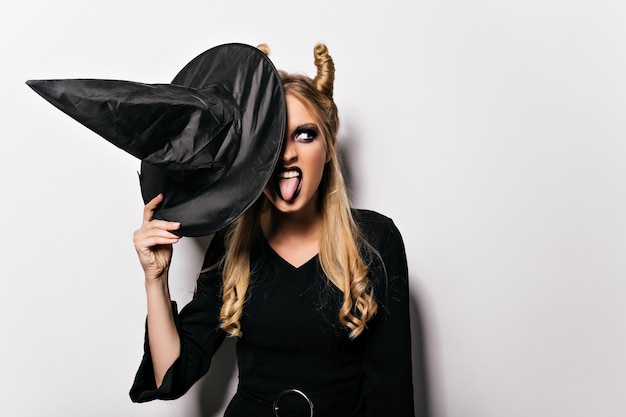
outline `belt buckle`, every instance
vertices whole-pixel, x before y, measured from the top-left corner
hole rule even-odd
[[[310,412],[309,417],[314,417],[314,407],[312,402],[306,394],[302,391],[298,389],[287,389],[280,392],[277,396],[273,404],[273,412],[275,417],[287,417],[279,415],[280,408],[279,404],[281,400],[287,396],[292,395],[302,398],[306,401]]]

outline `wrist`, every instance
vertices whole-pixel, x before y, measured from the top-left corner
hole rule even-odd
[[[147,291],[157,290],[158,291],[168,290],[168,275],[165,271],[164,273],[156,277],[148,276],[146,273],[144,284]]]

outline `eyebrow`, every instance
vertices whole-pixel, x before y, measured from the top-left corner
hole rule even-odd
[[[303,130],[312,129],[320,131],[319,130],[319,129],[315,123],[307,123],[300,125],[293,129],[293,131]]]

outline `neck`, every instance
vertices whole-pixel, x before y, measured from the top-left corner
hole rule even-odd
[[[271,209],[263,213],[261,217],[261,226],[267,241],[276,253],[293,266],[298,267],[304,264],[317,254],[319,250],[321,218],[321,214],[316,210],[312,212],[300,211],[296,213],[288,213],[280,212],[273,207]]]
[[[316,205],[309,205],[311,206],[297,212],[289,213],[281,212],[272,207],[261,215],[261,224],[263,232],[267,239],[271,241],[277,239],[283,241],[295,241],[303,239],[318,239],[321,220],[321,215],[317,209]]]

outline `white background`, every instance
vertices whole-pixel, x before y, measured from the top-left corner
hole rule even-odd
[[[142,274],[131,243],[132,232],[140,224],[142,205],[136,172],[140,163],[49,105],[23,83],[30,78],[108,78],[157,83],[169,82],[188,61],[208,48],[226,42],[269,43],[276,67],[313,74],[312,49],[317,40],[326,42],[337,64],[336,97],[343,123],[339,139],[348,165],[354,204],[392,216],[404,235],[410,268],[415,329],[422,325],[431,412],[435,417],[626,416],[626,3],[617,0],[431,1],[338,2],[250,1],[25,1],[4,1],[0,7],[0,177],[2,230],[0,328],[0,413],[4,416],[218,416],[233,387],[232,343],[216,359],[216,382],[203,381],[179,401],[132,405],[127,394],[142,352],[145,305]],[[172,277],[173,295],[182,303],[189,299],[205,241],[186,239],[176,249]]]

